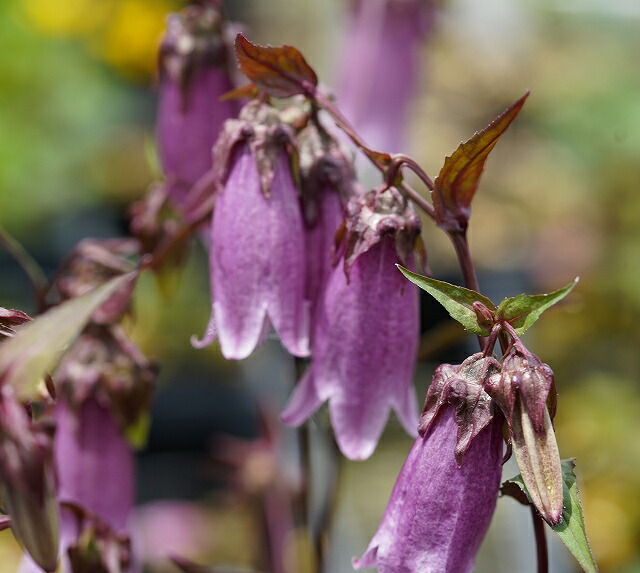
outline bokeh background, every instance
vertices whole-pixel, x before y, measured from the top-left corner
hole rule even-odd
[[[494,297],[552,290],[580,275],[581,281],[566,304],[546,314],[531,332],[527,343],[555,370],[560,400],[556,426],[562,457],[576,457],[588,532],[602,572],[640,572],[640,300],[640,4],[635,0],[441,0],[433,28],[423,45],[420,84],[410,115],[406,150],[435,177],[445,156],[530,88],[531,94],[519,118],[492,153],[474,207],[470,239],[483,290]],[[126,205],[139,198],[158,173],[154,139],[156,52],[167,13],[183,5],[176,0],[3,0],[0,7],[0,222],[50,273],[80,238],[117,236],[126,232]],[[198,246],[167,300],[152,279],[143,280],[136,300],[135,337],[148,354],[161,360],[162,372],[149,445],[140,455],[140,504],[171,498],[196,503],[145,515],[165,533],[178,522],[192,557],[215,563],[255,564],[257,525],[251,502],[227,492],[218,465],[206,455],[223,433],[251,439],[258,424],[248,396],[273,390],[276,409],[292,384],[292,368],[272,344],[241,365],[224,363],[215,349],[193,351],[188,339],[203,332],[209,315],[206,257]],[[230,17],[246,22],[250,38],[258,43],[293,44],[303,52],[328,86],[339,79],[341,55],[349,48],[345,33],[346,0],[233,0],[226,3]],[[342,463],[332,573],[348,572],[350,556],[363,551],[377,524],[410,442],[393,419],[377,452],[365,463]],[[480,555],[477,572],[535,571],[529,514],[512,500],[503,499]],[[26,280],[6,254],[0,253],[0,305],[34,309]],[[452,248],[431,225],[424,232],[434,276],[459,281]],[[445,323],[429,331],[416,385],[422,397],[438,356],[428,348],[444,346],[451,328]],[[0,568],[9,572],[20,554],[8,531],[0,536]],[[562,547],[552,542],[553,572],[574,571],[578,568]],[[285,431],[282,443],[296,445]],[[257,462],[254,472],[269,471]],[[303,535],[292,544],[304,545]]]

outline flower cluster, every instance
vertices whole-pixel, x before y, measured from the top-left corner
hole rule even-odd
[[[126,431],[138,427],[149,409],[157,369],[129,337],[124,325],[139,274],[144,270],[160,271],[167,261],[180,262],[188,237],[198,233],[208,249],[212,312],[203,338],[192,343],[201,348],[217,339],[225,359],[245,360],[273,332],[296,361],[301,375],[279,418],[259,402],[263,437],[252,445],[233,438],[218,440],[217,460],[232,466],[237,491],[260,499],[271,571],[290,570],[288,545],[300,516],[310,526],[320,571],[329,503],[313,517],[308,474],[287,484],[282,470],[278,422],[300,427],[326,403],[338,450],[347,458],[362,461],[373,454],[392,410],[414,442],[396,482],[381,522],[362,558],[353,558],[354,568],[377,567],[380,573],[470,573],[494,512],[499,493],[505,441],[520,467],[518,495],[533,507],[534,520],[579,537],[585,527],[569,520],[581,511],[562,467],[553,425],[557,398],[553,370],[523,344],[520,336],[550,307],[569,293],[576,281],[550,294],[509,297],[496,306],[479,292],[466,234],[474,195],[488,154],[522,108],[528,93],[448,157],[438,177],[433,181],[411,157],[371,150],[345,116],[354,117],[358,129],[370,130],[375,145],[399,145],[401,134],[397,118],[406,106],[415,81],[417,41],[431,22],[432,0],[354,0],[353,47],[345,61],[350,70],[344,93],[345,115],[324,92],[315,73],[295,47],[257,46],[238,34],[235,45],[238,63],[252,83],[236,88],[229,69],[229,27],[223,17],[221,0],[197,0],[171,18],[161,47],[157,142],[164,178],[132,209],[132,239],[82,240],[38,297],[47,312],[33,320],[21,311],[0,308],[0,497],[7,514],[0,519],[0,529],[10,526],[25,552],[20,572],[137,573],[143,566],[129,530],[134,501],[135,459]],[[416,284],[432,295],[480,342],[481,350],[460,363],[437,366],[420,415],[413,382],[420,329],[419,294]],[[452,239],[468,289],[416,274],[416,267],[427,268],[417,207]],[[365,189],[339,134],[327,126],[329,117],[383,175],[377,187]],[[405,181],[403,168],[409,168],[431,192],[431,203]],[[186,572],[200,569],[178,555],[173,562]],[[588,544],[578,559],[588,560]]]

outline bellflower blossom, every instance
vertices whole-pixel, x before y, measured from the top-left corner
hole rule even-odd
[[[312,122],[299,133],[297,138],[300,158],[300,168],[301,190],[305,230],[307,265],[305,295],[311,306],[310,316],[313,322],[315,310],[320,301],[327,280],[334,266],[336,234],[344,219],[344,204],[356,191],[356,181],[352,161],[342,150],[335,139],[316,122]]]
[[[84,515],[100,524],[96,533],[117,547],[118,561],[123,561],[122,570],[131,573],[138,570],[129,566],[130,557],[127,545],[121,548],[122,542],[114,544],[114,537],[124,534],[134,503],[134,457],[131,447],[116,424],[110,411],[92,398],[83,402],[76,413],[64,399],[56,403],[56,431],[54,444],[55,464],[58,481],[58,498],[61,504],[61,561],[63,573],[74,571],[69,555],[78,549],[86,526]],[[23,560],[19,573],[40,573],[40,569],[27,557]]]
[[[429,32],[433,18],[433,6],[431,0],[354,0],[350,24],[348,30],[348,47],[344,52],[342,81],[338,92],[341,109],[367,141],[375,148],[398,151],[402,145],[404,130],[404,117],[418,82],[420,44],[423,37]]]
[[[168,186],[167,193],[178,207],[184,203],[186,193],[212,166],[212,148],[225,120],[236,115],[238,110],[236,101],[219,101],[221,96],[232,89],[226,34],[226,23],[223,19],[221,7],[210,1],[208,4],[187,6],[181,13],[170,16],[166,34],[161,45],[159,58],[160,78],[160,89],[157,118],[157,138],[160,158]]]
[[[487,530],[496,505],[500,483],[503,442],[502,433],[503,418],[499,413],[492,418],[491,400],[482,389],[482,381],[498,368],[495,360],[475,355],[459,366],[443,365],[437,369],[428,394],[421,423],[421,436],[417,438],[398,477],[380,525],[363,556],[353,560],[354,568],[377,567],[380,573],[467,573],[472,570],[476,553]]]
[[[403,279],[395,267],[395,263],[413,264],[412,250],[420,227],[418,218],[391,189],[378,196],[378,191],[352,199],[348,206],[346,243],[343,254],[344,267],[336,267],[329,278],[314,326],[311,366],[299,382],[281,416],[284,422],[291,425],[300,425],[327,400],[337,442],[343,454],[352,459],[365,459],[371,455],[385,426],[389,411],[393,407],[407,432],[415,436],[418,419],[416,399],[412,383],[419,327],[418,292]]]
[[[298,192],[294,183],[290,163],[291,134],[288,127],[281,123],[276,109],[259,102],[250,102],[241,112],[239,120],[228,120],[215,149],[219,193],[213,215],[210,254],[210,274],[213,303],[211,318],[203,341],[193,343],[200,348],[219,338],[222,354],[228,359],[242,359],[248,357],[273,326],[287,350],[293,355],[304,356],[309,354],[308,330],[309,310],[304,298],[306,264],[302,216]]]
[[[56,426],[54,441],[54,461],[58,480],[57,497],[61,507],[61,537],[60,541],[62,572],[104,570],[110,573],[122,572],[133,573],[139,570],[131,551],[127,528],[134,501],[135,470],[133,450],[122,429],[135,422],[148,406],[155,370],[117,324],[101,325],[91,324],[65,356],[56,372],[58,396],[54,411]],[[39,571],[30,559],[25,558],[19,573],[33,573]]]

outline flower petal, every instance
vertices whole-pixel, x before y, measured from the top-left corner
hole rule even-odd
[[[292,426],[299,426],[317,410],[324,400],[318,396],[315,386],[313,370],[313,364],[303,376],[296,386],[290,398],[280,416],[283,423]]]
[[[61,502],[75,502],[104,520],[117,530],[124,530],[134,502],[134,460],[132,451],[126,439],[122,435],[110,412],[94,399],[89,398],[80,407],[80,411],[75,414],[63,399],[56,406],[56,418],[57,426],[54,445],[54,453],[59,485],[58,497]]]
[[[398,259],[391,238],[385,237],[355,260],[348,283],[342,266],[335,267],[329,279],[323,302],[318,310],[314,332],[313,364],[315,390],[320,399],[330,401],[330,411],[338,443],[344,455],[354,459],[364,459],[371,454],[384,428],[390,407],[395,406],[403,425],[415,436],[418,421],[417,408],[412,382],[418,330],[418,313],[417,290],[403,278],[394,266]]]
[[[301,213],[286,154],[282,153],[277,163],[270,198],[265,197],[261,190],[257,165],[248,146],[244,145],[233,154],[232,165],[224,190],[218,199],[214,213],[210,259],[212,290],[214,299],[213,310],[223,355],[229,359],[240,359],[248,356],[259,342],[266,313],[290,353],[301,356],[309,355],[308,336],[308,320],[305,315],[304,294],[304,257]]]

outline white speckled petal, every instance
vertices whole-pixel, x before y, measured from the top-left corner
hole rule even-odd
[[[257,166],[248,146],[244,145],[235,152],[226,185],[217,202],[213,218],[210,264],[213,296],[213,315],[223,355],[229,359],[241,359],[249,355],[260,341],[266,319],[270,320],[288,351],[295,355],[304,356],[309,354],[308,335],[308,319],[304,297],[304,280],[305,266],[300,206],[289,168],[287,155],[282,153],[276,165],[271,195],[268,199],[261,192]]]
[[[472,569],[477,551],[487,530],[494,511],[500,485],[502,448],[502,416],[498,417],[476,436],[464,456],[460,468],[456,462],[454,453],[457,431],[454,406],[447,406],[441,410],[434,424],[426,436],[417,438],[398,477],[380,525],[362,558],[353,560],[354,568],[377,567],[379,573],[469,573]]]
[[[418,337],[418,290],[405,280],[395,266],[398,259],[391,238],[384,238],[357,259],[352,268],[348,283],[341,265],[334,269],[329,279],[322,304],[318,308],[314,332],[313,361],[314,391],[321,401],[329,400],[329,408],[338,444],[343,454],[352,459],[365,459],[371,455],[385,426],[391,407],[396,410],[403,425],[411,435],[416,435],[418,412],[412,381]]]

